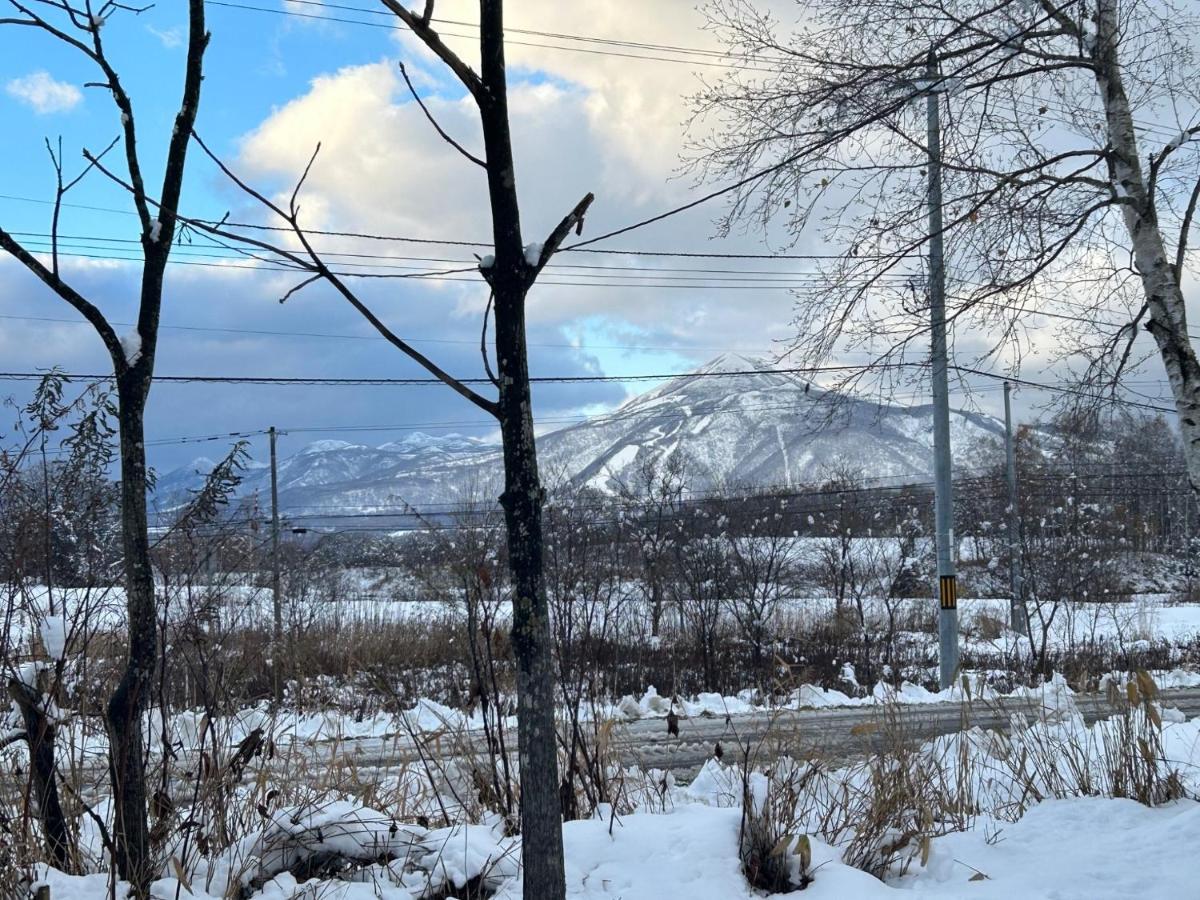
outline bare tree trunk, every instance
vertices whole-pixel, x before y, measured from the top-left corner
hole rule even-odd
[[[480,103],[495,251],[491,283],[495,296],[495,339],[499,393],[497,415],[500,422],[505,469],[505,490],[500,500],[505,510],[509,560],[513,584],[512,642],[517,665],[518,731],[521,789],[522,856],[525,898],[560,900],[565,896],[561,798],[559,790],[552,649],[548,604],[544,589],[542,514],[544,494],[539,478],[533,422],[525,329],[525,298],[538,270],[528,261],[523,247],[507,104],[502,0],[481,0],[481,74],[487,92]]]
[[[29,749],[31,773],[38,811],[51,861],[59,870],[70,871],[73,867],[71,842],[64,814],[59,800],[55,759],[55,729],[44,708],[45,693],[13,679],[9,684],[9,693],[21,711],[26,740]]]
[[[663,601],[663,593],[661,581],[656,575],[651,583],[651,617],[652,637],[657,638],[660,636]]]
[[[533,423],[525,330],[525,296],[538,271],[527,260],[522,241],[507,102],[502,0],[481,0],[481,73],[487,96],[480,104],[487,163],[487,174],[496,254],[492,285],[495,293],[495,340],[499,386],[498,417],[500,422],[505,466],[505,491],[501,498],[505,513],[510,566],[513,583],[513,617],[512,640],[517,665],[518,731],[521,784],[522,857],[525,898],[556,900],[565,897],[561,796],[559,792],[552,651],[548,607],[543,580],[542,488],[539,478]]]
[[[128,654],[124,673],[107,706],[106,715],[110,744],[110,773],[114,795],[114,832],[118,874],[144,894],[153,875],[149,842],[143,730],[143,715],[148,705],[156,661],[157,618],[147,525],[146,496],[146,470],[143,417],[149,379],[140,365],[125,372],[118,382],[121,471],[122,531],[128,622]]]
[[[1179,274],[1168,255],[1156,211],[1152,187],[1147,181],[1141,163],[1130,103],[1121,74],[1119,52],[1120,35],[1117,0],[1099,0],[1097,7],[1096,79],[1107,122],[1110,143],[1109,162],[1112,179],[1122,203],[1123,218],[1130,236],[1135,264],[1143,285],[1149,319],[1146,327],[1156,342],[1168,376],[1179,417],[1189,478],[1193,491],[1200,491],[1200,364],[1187,336],[1186,309]],[[1186,243],[1186,232],[1180,240]]]
[[[542,514],[544,492],[539,480],[524,343],[523,315],[501,327],[500,301],[497,297],[497,346],[514,349],[500,351],[500,417],[505,463],[505,490],[501,498],[506,518],[509,563],[513,582],[512,605],[513,614],[512,641],[517,667],[518,723],[521,793],[522,856],[525,898],[564,898],[561,796],[559,792],[552,649],[548,604],[544,588]]]
[[[288,224],[307,256],[204,223],[190,222],[201,230],[243,242],[279,256],[310,273],[288,296],[321,279],[332,285],[389,342],[466,399],[497,418],[501,426],[506,484],[501,501],[506,519],[513,611],[512,641],[517,664],[522,846],[525,900],[561,900],[565,895],[554,703],[555,699],[548,606],[543,581],[542,489],[539,478],[534,435],[525,330],[525,299],[537,276],[573,229],[578,233],[593,196],[588,193],[540,245],[523,245],[508,112],[502,0],[480,0],[480,70],[478,74],[444,43],[432,26],[435,0],[427,0],[420,15],[396,0],[381,0],[460,80],[479,108],[485,151],[481,159],[448,136],[424,109],[441,136],[465,159],[486,171],[495,253],[479,269],[492,290],[494,307],[498,397],[494,402],[455,379],[389,329],[320,257],[299,223],[296,199],[308,171],[300,178],[287,211],[248,185],[209,151],[209,155],[231,179]]]
[[[65,15],[70,26],[65,32],[41,16],[40,4],[15,5],[20,15],[0,22],[43,31],[83,54],[101,73],[96,86],[106,88],[120,114],[121,136],[97,155],[85,150],[86,167],[75,179],[64,185],[61,159],[52,157],[58,177],[50,266],[27,250],[13,236],[0,228],[0,249],[4,249],[90,322],[110,354],[117,386],[120,440],[122,537],[128,621],[128,655],[123,675],[105,710],[110,742],[110,771],[114,800],[115,862],[120,876],[131,883],[135,897],[147,898],[153,873],[147,821],[143,717],[149,701],[157,654],[157,619],[147,520],[144,412],[154,368],[165,272],[176,230],[187,155],[198,110],[203,80],[203,56],[208,43],[204,0],[188,0],[187,56],[182,95],[167,147],[161,189],[156,197],[148,190],[140,158],[133,104],[107,54],[101,26],[115,11],[138,12],[121,3],[105,3],[98,14],[81,17],[77,4],[47,3]],[[67,191],[94,169],[129,193],[141,227],[142,273],[136,331],[123,340],[100,309],[59,276],[57,212]],[[107,152],[121,143],[127,175],[118,176],[104,162]],[[70,33],[76,27],[87,33],[81,40]]]

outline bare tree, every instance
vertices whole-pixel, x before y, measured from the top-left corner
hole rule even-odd
[[[48,146],[57,177],[51,228],[51,254],[48,262],[30,252],[9,232],[0,228],[0,246],[92,325],[111,357],[117,392],[124,571],[128,612],[128,658],[123,676],[106,710],[111,747],[110,769],[115,801],[116,864],[121,877],[132,883],[139,897],[147,894],[152,873],[147,822],[143,722],[156,661],[156,611],[146,512],[147,477],[144,438],[144,411],[153,376],[165,272],[177,226],[176,210],[181,192],[187,153],[200,98],[204,52],[208,42],[204,0],[189,0],[189,31],[182,97],[168,142],[160,192],[155,197],[147,186],[133,104],[108,55],[103,34],[114,16],[134,8],[109,0],[7,0],[12,14],[0,19],[0,24],[40,33],[84,55],[100,73],[95,86],[109,93],[120,116],[120,134],[102,153],[85,153],[86,165],[77,177],[66,179],[61,149]],[[118,144],[122,150],[128,185],[140,226],[143,260],[136,330],[122,338],[99,307],[77,290],[59,268],[58,229],[63,197]]]
[[[681,624],[688,630],[700,654],[704,689],[712,691],[721,690],[719,649],[724,632],[723,615],[725,611],[730,565],[727,548],[721,538],[711,534],[707,510],[691,511],[686,524],[682,518],[677,523],[679,535],[670,545],[674,570],[667,591],[678,611]]]
[[[799,546],[791,527],[793,517],[788,513],[788,497],[763,493],[757,496],[742,496],[722,504],[732,522],[721,532],[729,556],[729,583],[728,609],[742,636],[749,646],[753,670],[759,678],[766,674],[770,659],[767,653],[775,630],[777,613],[793,578]],[[738,510],[746,510],[750,515],[738,515]]]
[[[617,506],[612,499],[590,488],[566,484],[552,490],[547,508],[546,584],[552,612],[552,629],[555,640],[559,690],[565,707],[565,733],[560,740],[566,761],[560,787],[565,818],[572,819],[590,816],[598,804],[612,802],[604,775],[604,761],[596,746],[597,729],[604,720],[601,704],[605,694],[604,662],[619,638],[619,624],[626,615],[621,543],[613,522]]]
[[[109,397],[98,385],[91,385],[73,399],[64,397],[67,381],[59,371],[45,375],[15,425],[18,441],[0,454],[0,577],[6,585],[0,664],[13,705],[9,715],[11,730],[4,728],[4,714],[0,711],[0,746],[22,739],[27,745],[30,764],[26,804],[35,805],[49,860],[58,868],[69,872],[79,868],[78,829],[60,799],[58,757],[73,762],[69,750],[56,746],[56,732],[73,719],[77,728],[83,716],[66,709],[66,687],[87,674],[79,661],[86,663],[89,622],[100,610],[93,590],[101,579],[106,584],[113,554],[105,554],[106,534],[114,524],[110,513],[114,493],[106,475],[112,457]],[[64,456],[49,463],[45,450],[47,436],[63,429]],[[22,635],[29,636],[29,654],[22,653]]]
[[[618,482],[617,492],[629,510],[627,528],[636,547],[641,577],[640,582],[649,606],[652,642],[659,641],[665,602],[665,582],[669,571],[672,545],[678,533],[672,526],[677,519],[684,492],[687,488],[688,476],[686,457],[681,453],[674,453],[664,459],[646,453],[637,460],[629,477]]]
[[[1068,328],[1067,349],[1084,353],[1087,385],[1114,391],[1121,376],[1153,354],[1134,345],[1142,328],[1149,332],[1168,376],[1183,434],[1191,486],[1200,491],[1200,364],[1188,339],[1183,277],[1193,266],[1188,237],[1200,195],[1200,97],[1195,45],[1197,20],[1188,4],[1152,0],[798,0],[799,26],[790,34],[752,0],[712,0],[706,8],[711,23],[745,67],[700,92],[696,113],[722,120],[715,137],[702,143],[693,161],[704,176],[756,173],[732,198],[722,227],[749,218],[762,224],[781,218],[794,235],[817,221],[846,257],[825,267],[825,291],[797,308],[795,353],[818,359],[843,346],[873,342],[885,359],[896,359],[927,326],[929,304],[919,297],[923,274],[913,261],[928,240],[925,213],[927,169],[923,101],[936,92],[944,117],[945,235],[951,276],[949,318],[989,337],[972,348],[982,362],[1005,350],[1013,367],[1027,346],[1027,314],[1037,311]]]
[[[551,900],[565,896],[554,706],[554,679],[549,612],[544,583],[542,510],[545,492],[540,480],[534,433],[525,320],[525,298],[545,266],[572,231],[580,234],[593,194],[584,196],[541,243],[523,241],[509,118],[502,0],[480,0],[480,69],[478,73],[444,43],[432,24],[435,0],[426,0],[422,12],[411,12],[395,0],[381,0],[458,78],[478,108],[484,147],[482,157],[467,150],[438,124],[401,68],[412,94],[441,137],[470,164],[486,171],[495,252],[482,259],[477,270],[491,290],[480,344],[484,367],[496,395],[494,400],[477,392],[462,379],[453,377],[387,327],[339,273],[328,265],[301,224],[298,196],[319,152],[319,145],[284,209],[240,178],[196,137],[201,146],[229,178],[285,223],[291,245],[273,244],[222,223],[188,220],[200,232],[262,258],[262,253],[305,276],[282,299],[320,281],[333,288],[392,345],[450,388],[498,421],[502,437],[505,484],[499,501],[504,509],[513,597],[512,641],[517,667],[522,846],[524,897]],[[487,352],[487,320],[493,322],[495,370]]]

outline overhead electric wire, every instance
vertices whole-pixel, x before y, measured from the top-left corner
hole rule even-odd
[[[784,70],[776,68],[749,66],[744,63],[701,59],[694,59],[637,53],[615,50],[518,40],[506,38],[505,45],[572,52],[620,58],[691,65],[698,66],[778,74]],[[347,18],[343,16],[330,16],[278,8],[267,8],[224,0],[208,0],[209,6],[245,11],[357,26],[388,31],[408,31],[407,26],[395,23],[373,22]],[[439,36],[444,37],[475,40],[475,35],[439,30]],[[526,35],[537,36],[537,32],[525,31]],[[359,9],[360,13],[373,12]]]
[[[934,482],[906,480],[907,476],[894,476],[892,484],[837,486],[822,482],[765,485],[749,491],[698,491],[671,501],[671,513],[682,507],[697,507],[724,502],[755,503],[782,503],[861,495],[880,495],[894,503],[910,502],[909,492],[933,490]],[[486,501],[445,501],[439,503],[409,504],[385,508],[370,503],[367,511],[361,505],[317,506],[302,504],[299,512],[287,516],[289,522],[322,519],[405,518],[436,517],[477,518],[494,517],[498,511],[498,504]],[[1113,494],[1104,484],[1113,480],[1156,480],[1186,478],[1186,470],[1155,472],[1140,470],[1105,471],[1076,476],[1053,472],[1031,472],[1021,480],[1027,487],[1048,484],[1060,485],[1066,476],[1077,483],[1062,488],[1076,498]],[[644,499],[615,496],[605,500],[554,502],[553,496],[546,504],[546,516],[553,517],[559,510],[568,513],[640,510]],[[803,515],[817,512],[862,513],[865,509],[840,502],[836,506],[787,508],[783,515]],[[954,487],[964,489],[995,485],[1002,476],[977,475],[955,479]],[[964,505],[975,501],[981,495],[971,494],[960,499]]]
[[[770,57],[753,54],[736,56],[733,62],[689,59],[679,54],[729,59],[730,53],[703,48],[689,48],[676,45],[655,45],[617,39],[506,27],[505,32],[554,39],[593,43],[677,54],[673,57],[627,53],[617,51],[506,39],[506,45],[529,47],[642,60],[732,69],[740,71],[785,74],[799,67],[801,62],[795,57]],[[209,5],[236,10],[269,14],[395,31],[408,31],[406,24],[373,22],[303,12],[294,9],[261,7],[229,0],[209,0]],[[344,4],[317,3],[313,0],[295,0],[300,5],[316,6],[385,17],[393,15],[382,10],[357,7]],[[1173,138],[1179,133],[1168,126],[1135,118],[1133,123],[1145,131]],[[1052,100],[1038,97],[1037,102],[1051,110],[1067,114],[1075,111],[1058,106]],[[433,21],[478,30],[478,25],[467,21],[437,19]],[[745,64],[749,62],[775,62],[788,65],[787,69]],[[478,36],[441,31],[443,37],[474,39]]]
[[[688,381],[710,378],[748,377],[769,375],[792,376],[854,372],[863,374],[888,370],[928,368],[926,362],[893,362],[759,369],[704,371],[677,373],[633,373],[621,375],[573,375],[533,376],[528,380],[533,384],[625,383],[649,381]],[[446,382],[434,377],[395,378],[299,376],[155,375],[154,381],[169,384],[224,384],[274,386],[444,386]],[[1048,384],[959,365],[950,365],[951,371],[1047,391],[1077,396],[1099,404],[1114,404],[1164,413],[1175,413],[1175,408],[1114,397],[1104,393],[1071,386]],[[47,372],[10,372],[0,372],[0,381],[20,381],[41,380]],[[104,382],[113,380],[112,374],[61,373],[68,379],[89,382]],[[476,377],[454,379],[464,385],[491,385],[491,379]]]
[[[569,277],[593,280],[598,287],[619,279],[642,279],[655,286],[660,282],[709,284],[719,282],[787,287],[796,284],[824,282],[824,274],[818,271],[796,272],[781,272],[745,270],[660,270],[630,266],[582,266],[562,265],[553,268],[579,270],[561,273],[551,272],[551,277]],[[449,263],[458,263],[462,268],[429,271],[427,266],[414,266],[384,262],[402,257],[377,256],[378,262],[363,262],[338,260],[338,265],[355,267],[412,270],[418,274],[379,277],[431,278],[437,280],[440,276],[478,271],[478,263],[468,260],[443,260]],[[115,253],[131,253],[127,248],[59,241],[58,255],[67,257],[80,256],[118,261],[141,262],[141,257],[129,255],[120,256]],[[247,255],[235,253],[217,253],[185,247],[171,251],[173,255],[212,260],[249,261]],[[857,279],[863,283],[883,281],[909,280],[914,276],[901,273],[885,273]],[[38,239],[24,243],[33,252],[50,252],[53,246],[49,239]],[[309,270],[300,266],[284,265],[285,270],[301,273]],[[373,258],[366,254],[333,254],[319,254],[333,257],[347,255]],[[363,276],[362,272],[339,272],[343,276]],[[80,250],[106,251],[106,253],[79,253]],[[550,284],[562,282],[545,281]]]
[[[799,375],[861,370],[873,368],[890,368],[920,366],[919,362],[876,366],[835,365],[778,369],[755,369],[703,372],[665,373],[632,373],[628,375],[567,375],[530,377],[531,383],[588,383],[652,381],[762,375]],[[292,376],[170,375],[154,375],[156,382],[175,383],[354,386],[369,385],[394,386],[433,386],[446,384],[440,379],[428,376],[403,378]],[[0,372],[0,380],[40,380],[46,372]],[[63,374],[66,378],[82,381],[105,381],[113,379],[111,374]],[[490,385],[490,379],[479,377],[455,378],[466,385]]]
[[[841,260],[846,254],[788,253],[750,253],[673,250],[597,248],[587,247],[572,252],[639,257],[764,260],[784,259],[789,260]],[[369,241],[438,246],[458,246],[486,250],[491,248],[491,242],[362,232],[315,229],[305,229],[305,234],[329,237],[341,237]],[[125,216],[137,216],[133,210],[63,202],[60,207]],[[291,227],[231,221],[222,221],[223,227],[274,232],[292,232]],[[55,206],[54,201],[9,194],[0,194],[0,200],[50,206]],[[208,224],[216,224],[217,220],[204,220]],[[860,259],[876,258],[864,254]],[[567,252],[567,248],[560,248],[560,252]]]
[[[735,275],[767,275],[775,277],[810,277],[823,274],[819,270],[781,271],[770,269],[676,267],[592,264],[551,261],[544,268],[587,272],[596,271],[603,272]],[[460,257],[432,257],[401,254],[318,250],[318,255],[324,258],[344,258],[436,264],[478,265],[477,261]],[[58,236],[59,246],[81,246],[64,242],[81,241],[131,245],[140,248],[141,239],[109,237],[98,235],[60,235]],[[50,242],[54,236],[47,232],[9,231],[13,236],[34,238],[43,243]],[[246,255],[231,249],[226,253],[227,258],[244,259]],[[827,256],[815,255],[805,258],[835,260],[844,257],[832,254]],[[183,245],[178,249],[193,252],[190,245]],[[762,261],[766,262],[780,257],[764,256]],[[891,277],[902,278],[910,277],[895,272]],[[204,245],[211,249],[218,249],[220,245]],[[82,249],[109,249],[118,250],[123,248],[84,248]]]
[[[159,325],[160,329],[207,333],[315,339],[372,341],[376,342],[386,340],[376,333],[362,334],[274,330],[190,325],[167,322]],[[554,349],[572,349],[584,351],[611,350],[633,352],[668,352],[679,353],[702,352],[757,354],[771,352],[764,348],[667,345],[624,345],[536,342],[526,344],[531,347]],[[85,319],[77,318],[0,314],[0,320],[25,321],[91,326]],[[405,337],[406,342],[417,344],[426,343],[478,347],[478,340],[419,337]],[[110,321],[112,325],[119,327],[134,327],[134,322]]]
[[[702,55],[728,59],[730,54],[721,50],[712,50],[621,39],[521,28],[506,25],[505,32],[558,39],[642,49]],[[361,13],[394,19],[394,15],[389,9],[367,8],[330,2],[326,0],[292,0],[293,5],[316,7]],[[435,15],[431,20],[435,24],[441,24],[478,29],[478,24],[468,21],[442,18]],[[796,59],[785,56],[752,56],[752,58],[767,62],[794,63]]]

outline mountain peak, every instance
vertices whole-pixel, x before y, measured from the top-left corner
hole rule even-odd
[[[420,431],[415,431],[397,440],[380,445],[378,449],[391,452],[413,453],[434,450],[444,450],[453,451],[473,448],[488,449],[489,445],[484,441],[454,432],[440,435],[434,435]]]
[[[772,362],[764,357],[731,352],[719,354],[695,371],[706,374],[744,372],[769,372],[772,368]]]
[[[307,445],[299,451],[298,456],[335,452],[358,449],[362,449],[361,445],[356,445],[348,442],[337,440],[328,439],[326,440],[318,440]]]

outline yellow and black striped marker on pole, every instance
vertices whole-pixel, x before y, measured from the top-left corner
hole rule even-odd
[[[957,593],[957,583],[955,575],[944,575],[939,577],[940,608],[945,609],[956,609],[958,596]]]

